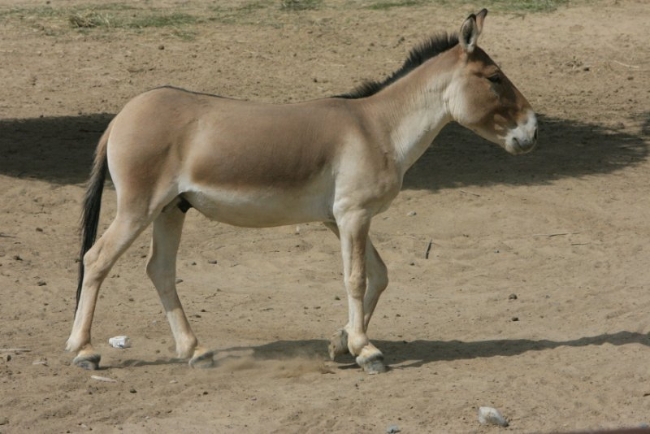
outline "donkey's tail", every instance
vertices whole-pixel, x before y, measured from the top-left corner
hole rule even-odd
[[[91,175],[88,183],[84,201],[80,224],[81,240],[81,247],[79,261],[78,288],[77,286],[75,313],[78,307],[80,299],[84,274],[84,256],[93,245],[96,239],[101,207],[101,202],[106,174],[108,169],[107,154],[107,146],[108,140],[112,126],[112,121],[100,139],[96,149]]]

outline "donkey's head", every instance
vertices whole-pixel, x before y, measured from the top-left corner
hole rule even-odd
[[[476,44],[481,33],[488,10],[484,9],[476,15],[472,14],[462,24],[458,38],[460,42],[456,48],[460,66],[454,75],[446,97],[451,114],[454,120],[485,138],[504,147],[510,154],[521,154],[531,151],[535,146],[537,139],[537,121],[536,116],[529,103],[491,58]]]

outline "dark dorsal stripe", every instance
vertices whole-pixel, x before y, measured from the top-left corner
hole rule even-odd
[[[409,56],[400,69],[395,72],[382,81],[367,81],[351,92],[336,96],[337,98],[355,99],[367,97],[376,94],[381,90],[409,73],[421,65],[428,60],[452,48],[458,44],[458,36],[455,34],[441,33],[432,37],[428,40],[411,50]]]

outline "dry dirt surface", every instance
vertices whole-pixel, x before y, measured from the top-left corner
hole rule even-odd
[[[369,336],[384,353],[390,372],[368,377],[347,357],[332,363],[327,356],[328,336],[347,321],[338,242],[320,223],[253,231],[211,222],[190,210],[178,262],[179,292],[195,332],[216,354],[217,366],[199,371],[174,358],[172,337],[155,290],[143,271],[151,232],[145,232],[119,261],[101,289],[92,336],[103,357],[101,371],[89,372],[71,366],[72,355],[64,352],[74,310],[81,201],[96,141],[110,119],[130,98],[150,88],[167,84],[237,98],[284,103],[347,93],[366,79],[380,79],[400,67],[410,48],[438,30],[456,31],[467,14],[482,4],[440,5],[435,2],[384,2],[382,9],[369,9],[370,1],[324,1],[311,10],[283,11],[279,2],[192,2],[174,1],[117,3],[16,0],[0,6],[0,432],[275,433],[384,433],[392,427],[402,433],[549,432],[645,426],[650,422],[650,95],[649,2],[629,0],[568,3],[550,12],[490,11],[480,43],[519,87],[540,115],[540,143],[536,152],[518,158],[454,125],[448,126],[406,176],[404,189],[387,212],[376,217],[370,233],[389,268],[391,284],[380,301]],[[478,406],[494,406],[511,421],[508,428],[479,425]],[[153,11],[177,18],[158,26],[115,21],[139,18]],[[104,230],[115,212],[115,196],[109,184],[105,193],[100,230]],[[123,351],[109,347],[108,337],[128,334],[134,346]],[[116,381],[105,382],[90,378],[94,374]]]

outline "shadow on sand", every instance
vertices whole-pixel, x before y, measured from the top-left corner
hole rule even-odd
[[[481,358],[517,356],[528,352],[551,350],[561,347],[578,348],[608,344],[616,346],[639,344],[650,347],[650,334],[622,331],[614,334],[604,334],[563,341],[520,339],[509,339],[468,342],[455,340],[451,341],[439,341],[417,340],[411,342],[378,340],[372,341],[384,354],[388,365],[399,365],[398,369],[416,368],[433,362],[463,360]],[[226,353],[229,360],[240,358],[250,358],[261,361],[283,360],[305,358],[314,358],[327,359],[327,341],[314,339],[290,341],[282,340],[258,346],[240,346],[213,350],[217,359]],[[110,366],[110,368],[120,368],[180,364],[186,364],[186,361],[174,358],[163,358],[153,361],[129,359]],[[336,360],[340,363],[340,369],[359,369],[351,356],[347,355]]]
[[[597,125],[540,116],[540,146],[531,154],[515,157],[458,125],[452,124],[446,127],[420,160],[406,174],[404,189],[425,189],[434,190],[459,186],[506,184],[515,185],[548,183],[564,177],[576,177],[592,174],[606,174],[643,161],[647,158],[649,142],[647,133],[650,128],[650,113],[640,114],[642,127],[638,135]],[[85,182],[88,176],[96,143],[113,116],[109,114],[13,120],[0,120],[0,174],[18,178],[38,179],[57,184],[76,184]]]
[[[577,348],[589,346],[600,346],[606,344],[617,346],[633,344],[639,344],[650,347],[650,334],[624,331],[612,334],[605,334],[563,341],[519,339],[490,340],[473,342],[453,341],[439,341],[417,340],[411,342],[374,340],[373,342],[385,354],[387,365],[400,365],[400,369],[411,367],[419,367],[433,362],[495,357],[498,356],[507,357],[519,355],[532,351],[552,350],[561,347],[568,347]],[[297,341],[278,341],[259,346],[228,348],[219,351],[229,351],[252,350],[252,356],[257,359],[264,360],[284,359],[312,355],[327,358],[327,348],[328,342],[324,340],[301,340]],[[341,357],[341,363],[355,363],[351,356]]]

